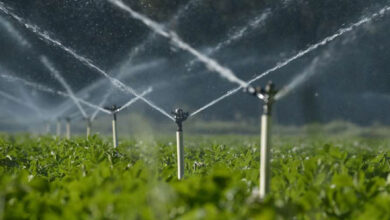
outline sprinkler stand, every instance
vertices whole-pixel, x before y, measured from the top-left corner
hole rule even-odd
[[[111,111],[111,113],[113,116],[112,124],[113,140],[113,144],[114,148],[117,148],[118,146],[117,129],[117,111],[121,108],[115,105],[114,105],[111,107],[107,107],[104,109]]]
[[[61,136],[61,120],[62,119],[58,118],[56,124],[56,136],[59,137]]]
[[[261,118],[261,139],[260,143],[261,147],[260,152],[260,184],[259,188],[260,198],[262,200],[266,197],[270,190],[270,165],[269,165],[271,154],[270,156],[271,140],[271,135],[270,131],[271,127],[271,118],[272,106],[274,102],[274,98],[277,92],[273,83],[269,82],[265,88],[266,89],[258,88],[248,88],[247,91],[253,95],[264,101],[263,108],[263,112]]]
[[[71,128],[70,124],[71,120],[68,116],[66,119],[65,117],[66,125],[66,138],[69,140],[71,137]]]
[[[174,115],[174,118],[177,125],[176,139],[177,141],[177,158],[178,174],[178,178],[179,180],[183,179],[184,175],[184,168],[185,170],[184,163],[184,152],[183,133],[183,128],[182,123],[188,118],[189,114],[188,112],[185,112],[181,109],[177,109],[171,113]]]
[[[118,144],[117,133],[117,120],[116,113],[113,113],[112,127],[113,131],[113,144],[114,148],[117,148]]]
[[[86,118],[86,132],[87,140],[91,134],[91,131],[92,123],[90,118]]]

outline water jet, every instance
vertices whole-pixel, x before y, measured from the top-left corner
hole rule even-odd
[[[132,87],[127,86],[122,82],[117,79],[112,77],[105,71],[101,68],[96,65],[90,60],[80,55],[70,48],[65,46],[64,44],[59,41],[52,38],[47,32],[43,31],[37,26],[29,23],[22,18],[12,12],[6,7],[2,4],[0,4],[0,11],[8,15],[18,22],[27,29],[31,31],[39,36],[41,40],[45,40],[52,43],[55,46],[61,48],[65,52],[72,56],[79,61],[88,67],[96,71],[101,74],[105,77],[116,87],[127,94],[131,94],[139,98],[151,107],[172,120],[175,120],[166,111],[159,107],[149,100],[145,98],[140,96]],[[50,71],[55,70],[53,65],[50,65],[46,57],[41,57],[41,61]],[[77,99],[74,96],[73,99]],[[53,72],[58,72],[57,70]]]
[[[340,28],[337,32],[332,35],[327,37],[316,43],[311,45],[305,49],[300,51],[294,55],[287,59],[283,61],[278,63],[273,67],[267,70],[260,74],[255,74],[258,75],[245,83],[248,85],[276,71],[288,65],[294,61],[321,47],[322,47],[339,38],[345,34],[350,32],[363,25],[368,23],[381,16],[382,16],[390,11],[390,6],[385,6],[380,10],[374,13],[369,16],[365,17],[354,23],[353,23],[347,27]],[[238,86],[238,87],[232,89],[228,91],[223,95],[210,102],[192,113],[189,117],[192,117],[207,109],[225,99],[239,92],[242,88],[246,89],[247,86]]]

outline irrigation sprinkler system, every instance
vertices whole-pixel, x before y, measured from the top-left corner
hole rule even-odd
[[[226,67],[221,65],[215,60],[201,53],[187,43],[182,40],[174,31],[168,30],[160,24],[152,20],[144,15],[139,13],[135,11],[129,6],[125,4],[120,0],[109,0],[107,1],[116,6],[124,11],[128,12],[130,16],[137,20],[141,21],[145,25],[152,30],[157,34],[170,40],[171,40],[172,44],[181,49],[186,51],[194,56],[200,61],[206,65],[209,69],[219,74],[220,76],[233,83],[235,83],[245,88],[247,85],[244,81],[236,76],[233,71]]]
[[[384,7],[380,10],[370,16],[362,18],[362,19],[346,28],[342,28],[335,34],[326,38],[318,43],[311,46],[288,59],[254,78],[248,82],[244,82],[235,76],[230,70],[223,67],[213,60],[195,50],[183,41],[172,31],[167,31],[164,27],[132,9],[119,0],[108,0],[109,2],[130,13],[132,17],[141,21],[147,26],[152,29],[157,33],[167,38],[170,38],[175,45],[189,52],[208,65],[208,67],[214,70],[231,81],[238,83],[240,86],[228,92],[224,95],[196,111],[190,115],[193,116],[222,100],[234,94],[251,83],[287,65],[295,60],[320,47],[325,45],[348,32],[349,32],[360,26],[369,22],[376,18],[385,14],[390,10],[389,6]],[[38,35],[43,39],[52,43],[56,46],[62,49],[84,64],[106,77],[114,85],[125,92],[140,97],[131,87],[127,86],[120,81],[110,76],[103,70],[84,57],[79,55],[73,50],[65,46],[59,41],[52,38],[46,33],[40,30],[37,26],[30,24],[20,17],[9,10],[1,3],[0,8],[1,11],[10,16],[28,29]],[[142,97],[140,99],[147,103],[147,104],[167,117],[174,120],[168,113],[150,101]]]
[[[38,84],[32,83],[22,79],[25,84],[40,90],[71,98],[86,122],[86,136],[90,138],[91,132],[92,122],[100,110],[113,116],[112,121],[113,148],[118,148],[117,114],[138,100],[142,100],[150,106],[175,122],[177,126],[176,136],[177,150],[177,171],[178,179],[182,180],[185,174],[183,124],[188,118],[194,116],[244,88],[246,92],[258,98],[263,102],[261,118],[260,145],[260,165],[259,196],[262,201],[270,192],[271,172],[270,162],[271,156],[271,139],[272,109],[274,102],[282,98],[306,80],[310,75],[303,75],[279,93],[275,88],[274,84],[270,82],[263,88],[259,87],[255,88],[248,85],[286,66],[292,62],[338,38],[348,32],[381,16],[390,11],[390,7],[385,7],[370,16],[365,17],[347,27],[339,29],[336,33],[325,38],[321,41],[308,47],[286,60],[277,64],[272,68],[260,74],[248,81],[244,81],[235,75],[233,71],[221,65],[215,60],[208,57],[240,38],[248,31],[249,26],[241,29],[228,39],[220,43],[212,50],[205,54],[201,53],[182,40],[176,33],[168,29],[164,26],[135,11],[120,0],[106,0],[112,4],[127,12],[134,18],[142,22],[149,28],[153,30],[154,34],[149,37],[145,42],[151,41],[155,33],[169,39],[175,46],[193,55],[199,61],[203,63],[212,71],[216,72],[221,76],[231,82],[235,83],[239,86],[231,90],[222,96],[190,114],[179,108],[174,110],[171,115],[144,97],[153,90],[151,89],[139,94],[132,88],[126,85],[117,79],[112,77],[101,68],[97,66],[90,60],[80,55],[60,42],[52,38],[45,32],[40,30],[37,26],[29,24],[22,18],[10,11],[0,2],[0,10],[10,16],[43,39],[48,41],[59,47],[82,63],[106,77],[113,85],[122,91],[135,96],[134,98],[121,107],[115,105],[103,108],[99,106],[94,105],[76,97],[71,88],[51,62],[45,57],[41,57],[41,61],[52,74],[63,86],[67,93],[57,91]],[[56,131],[57,138],[61,136],[61,120],[65,120],[66,136],[67,140],[71,138],[71,118],[76,119],[71,116],[63,118],[57,118]],[[264,14],[257,18],[254,24],[259,25],[269,16],[270,12],[266,11]],[[81,104],[87,105],[97,110],[89,117]],[[112,92],[111,90],[103,99],[100,105],[103,106]],[[144,49],[146,43],[143,43],[136,48]],[[132,51],[131,57],[135,56],[138,49]],[[23,102],[11,97],[16,102],[24,104]],[[47,132],[50,132],[50,124],[47,124]],[[192,65],[195,60],[193,60],[189,63]],[[174,16],[173,20],[178,19]]]
[[[292,62],[321,47],[326,45],[335,40],[339,38],[345,34],[354,30],[354,29],[370,22],[376,18],[382,16],[390,11],[390,6],[387,6],[367,17],[365,17],[354,23],[344,28],[340,28],[335,34],[331,35],[316,43],[311,45],[304,50],[300,51],[296,54],[292,56],[284,61],[277,64],[273,67],[267,70],[246,82],[247,86],[258,80],[286,66]],[[196,115],[213,106],[223,100],[235,94],[241,90],[241,89],[245,89],[246,86],[239,86],[228,91],[223,95],[210,102],[197,110],[191,113],[190,118]]]
[[[261,123],[260,146],[261,147],[260,152],[260,178],[259,193],[260,199],[264,199],[269,192],[270,186],[270,165],[269,163],[271,155],[270,156],[271,140],[271,123],[272,107],[274,103],[275,99],[274,99],[277,92],[273,83],[269,82],[265,88],[257,87],[258,88],[248,87],[246,91],[249,92],[248,93],[257,97],[264,102],[263,107],[261,119]]]
[[[58,95],[64,97],[70,98],[70,94],[69,93],[61,92],[37,83],[28,81],[14,76],[4,74],[0,74],[0,77],[6,80],[13,82],[20,82],[25,85],[37,90],[48,93]],[[97,112],[102,112],[108,114],[112,114],[112,111],[103,108],[99,106],[93,104],[81,99],[74,96],[72,100],[76,99],[77,101],[90,107],[97,110],[96,111],[91,117],[82,117],[87,120],[87,137],[89,137],[91,133],[91,127],[92,121],[96,118],[97,114]],[[116,110],[116,114],[117,113],[127,108],[133,104],[141,98],[139,97],[134,97],[126,103],[121,107]],[[60,137],[61,135],[61,119],[59,116],[57,119],[57,136]],[[139,95],[143,97],[153,91],[152,87],[151,87],[146,90]],[[74,115],[79,114],[78,112]]]
[[[138,45],[131,49],[128,55],[125,59],[125,61],[121,62],[120,67],[115,69],[109,72],[117,72],[114,78],[121,80],[124,76],[125,68],[128,72],[128,66],[132,63],[133,59],[146,49],[146,45],[154,40],[156,36],[155,32],[151,32],[145,40]],[[186,4],[178,9],[175,15],[170,18],[165,24],[168,25],[173,23],[177,23],[180,18],[186,14],[183,12],[186,12],[192,7],[196,6],[201,0],[191,0]],[[86,88],[83,92],[91,92],[91,91],[99,88],[105,82],[102,80]],[[104,106],[107,100],[113,91],[113,85],[112,85],[98,106]],[[97,108],[93,113],[91,117],[90,116],[92,122],[100,112]],[[144,65],[149,68],[155,65],[148,62],[147,64],[143,64],[140,66],[134,68],[143,68]],[[139,96],[133,99],[138,101]],[[142,93],[140,96],[144,96]]]
[[[154,109],[172,120],[174,120],[170,114],[159,107],[149,100],[141,96],[131,87],[126,85],[122,82],[117,79],[112,77],[105,71],[101,68],[96,65],[90,60],[78,54],[72,49],[66,46],[59,41],[52,38],[45,32],[40,30],[38,26],[30,24],[22,18],[8,10],[3,4],[0,4],[0,11],[10,16],[26,28],[36,34],[41,38],[39,39],[45,40],[60,48],[64,51],[72,56],[80,62],[107,78],[113,85],[122,91],[128,94],[131,94],[139,98],[147,104]]]
[[[118,110],[121,107],[114,105],[113,106],[104,108],[109,111],[110,111],[113,117],[112,122],[112,127],[113,143],[113,147],[116,148],[118,147],[117,129],[117,116]]]
[[[179,109],[175,109],[172,113],[174,117],[175,121],[177,125],[176,139],[177,143],[177,160],[178,174],[178,178],[179,180],[183,179],[184,175],[185,166],[184,165],[184,152],[183,133],[183,122],[187,120],[189,114],[188,112],[184,112],[182,109],[178,108]]]

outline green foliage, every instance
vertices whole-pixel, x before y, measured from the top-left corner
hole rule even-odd
[[[264,201],[258,201],[256,192],[259,176],[259,150],[255,138],[248,137],[245,141],[231,137],[221,137],[230,145],[219,145],[213,141],[188,138],[185,152],[186,177],[182,182],[176,179],[176,158],[174,141],[166,140],[156,143],[148,143],[129,141],[122,143],[117,150],[96,136],[89,139],[60,140],[47,137],[32,138],[27,136],[4,136],[0,140],[0,218],[11,219],[204,219],[307,219],[390,219],[390,159],[387,141],[358,140],[360,139],[327,141],[320,140],[276,139],[273,146],[271,195]]]

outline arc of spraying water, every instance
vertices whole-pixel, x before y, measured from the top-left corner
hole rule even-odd
[[[50,42],[54,45],[60,48],[72,56],[85,65],[101,74],[108,79],[111,83],[122,91],[128,94],[131,94],[137,97],[153,108],[172,120],[174,120],[174,118],[164,110],[156,105],[152,102],[139,95],[134,89],[126,85],[117,79],[112,77],[102,69],[94,64],[92,61],[82,56],[77,54],[74,50],[65,46],[59,41],[52,38],[46,33],[40,30],[37,26],[30,24],[20,17],[8,10],[4,5],[4,3],[0,2],[0,11],[1,11],[10,16],[23,25],[29,30],[41,37],[40,38]]]
[[[38,117],[42,117],[41,116],[36,110],[37,109],[33,106],[25,102],[25,101],[18,98],[4,91],[0,90],[0,96],[1,96],[6,99],[10,101],[20,105],[26,107],[30,109],[36,113]],[[20,120],[22,121],[18,120],[21,118],[17,117],[16,116],[16,120],[20,122],[21,123],[25,124],[26,123],[26,119]],[[31,125],[31,123],[35,123],[35,119],[27,123],[27,124]],[[10,114],[13,115],[14,115],[14,113],[13,111],[9,111]]]
[[[76,97],[72,89],[65,80],[60,73],[48,59],[47,57],[43,56],[41,56],[40,60],[44,65],[57,80],[65,89],[69,95],[70,97],[74,102],[77,107],[80,111],[84,118],[87,118],[88,116],[84,109],[81,105],[79,101]]]
[[[214,47],[206,51],[205,53],[207,56],[211,56],[215,54],[225,47],[227,47],[233,43],[238,41],[244,37],[251,30],[255,30],[259,28],[264,25],[264,24],[270,16],[272,12],[271,9],[267,8],[260,15],[255,17],[254,19],[250,19],[245,26],[242,27],[234,31],[233,30],[231,35],[230,33],[227,38],[221,42],[219,43]],[[194,60],[189,61],[187,65],[190,69],[197,61],[196,59],[192,59]]]
[[[166,30],[163,26],[143,15],[133,10],[133,9],[126,5],[120,0],[106,0],[109,2],[123,10],[128,12],[133,18],[138,20],[144,23],[145,25],[158,34],[166,38],[171,40],[174,45],[188,52],[199,59],[202,62],[211,70],[217,73],[221,76],[229,81],[237,84],[243,87],[247,86],[246,82],[236,76],[230,69],[219,64],[216,60],[212,59],[196,50],[187,43],[182,40],[175,32]]]
[[[15,38],[17,42],[20,46],[30,48],[31,46],[30,42],[29,42],[25,39],[22,36],[19,32],[12,24],[7,21],[1,16],[0,17],[0,25],[2,25],[8,32],[11,35]]]
[[[112,88],[108,93],[106,93],[101,101],[98,105],[98,106],[103,107],[107,101],[113,90]],[[95,119],[98,115],[100,111],[98,111],[97,109],[92,113],[91,118],[90,120],[92,121],[96,120]]]
[[[268,75],[273,72],[282,68],[286,66],[292,62],[317,49],[322,46],[324,46],[347,33],[352,31],[356,28],[361,26],[373,20],[374,19],[384,15],[390,11],[390,6],[385,6],[380,10],[370,16],[363,18],[357,22],[352,24],[348,27],[339,29],[336,33],[323,39],[323,40],[317,43],[310,46],[306,49],[300,52],[286,60],[278,64],[272,68],[260,74],[247,82],[248,85]],[[236,93],[244,87],[240,86],[239,87],[232,89],[222,96],[214,100],[206,105],[195,111],[190,115],[192,117],[196,115],[214,105],[228,97],[229,97]]]
[[[35,103],[31,100],[33,98],[29,95],[31,94],[26,93],[25,88],[23,87],[19,87],[20,93],[23,95],[21,95],[23,99],[24,101],[25,99],[26,104],[27,104],[32,107],[38,116],[43,119],[45,118],[44,115],[46,114],[42,114],[42,109],[38,108],[37,104]]]
[[[92,92],[95,91],[101,90],[104,85],[106,85],[107,79],[105,78],[100,78],[100,79],[88,86],[75,93],[76,96],[81,98],[83,99],[87,99]],[[153,62],[147,62],[134,66],[129,69],[134,70],[134,74],[138,73],[143,69],[148,68],[152,68],[158,65],[160,61],[159,61],[155,63]],[[98,105],[98,106],[103,108],[105,106],[106,102],[110,96],[114,92],[116,87],[114,87],[110,82],[107,86],[109,87],[108,92],[106,92],[101,100]],[[115,76],[115,78],[122,79],[122,71],[121,73]],[[96,114],[100,112],[97,108],[91,115]],[[61,105],[66,105],[68,101],[64,101]],[[119,78],[116,76],[120,75],[120,77]],[[125,76],[123,76],[123,79],[125,79]],[[115,71],[111,71],[109,72],[113,72]]]
[[[0,90],[0,95],[5,98],[13,102],[26,107],[31,109],[31,110],[35,111],[35,109],[31,106],[22,100],[4,91]]]
[[[330,61],[331,55],[327,53],[324,54],[313,59],[311,63],[306,67],[302,73],[301,73],[276,94],[274,99],[277,101],[282,99],[286,97],[293,91],[300,86],[306,82],[319,72],[320,71],[316,71],[318,68],[323,66]]]
[[[117,113],[118,113],[129,107],[140,99],[139,97],[134,97],[136,98],[133,98],[126,103],[121,107],[114,112]],[[144,97],[146,95],[152,92],[154,88],[150,87],[149,88],[140,94],[140,96]],[[92,121],[94,121],[98,114],[99,113],[95,111],[93,115],[92,113],[91,120]],[[100,103],[99,106],[101,106]],[[113,113],[111,112],[110,112],[111,114]]]
[[[0,73],[0,77],[9,81],[16,82],[20,82],[24,84],[25,85],[37,90],[48,93],[61,96],[63,97],[70,98],[69,94],[68,94],[64,92],[55,90],[46,86],[36,83],[31,82],[18,77],[13,76]],[[111,112],[105,109],[77,97],[73,97],[83,104],[90,107],[94,109],[98,109],[102,112],[106,113],[107,114],[111,114]]]
[[[233,34],[229,34],[227,39],[224,40],[218,44],[213,48],[210,49],[205,52],[208,56],[210,56],[217,53],[218,52],[222,49],[229,46],[235,42],[239,41],[252,31],[259,29],[259,28],[264,26],[266,21],[271,17],[271,14],[276,13],[277,9],[274,9],[266,8],[262,13],[254,18],[249,20],[246,25],[236,30],[232,30],[231,33]],[[197,60],[194,59],[189,62],[187,66],[189,67],[193,66],[196,62]],[[288,7],[294,1],[288,1],[282,8]]]
[[[16,38],[18,43],[21,45],[19,46],[25,47],[29,49],[33,48],[32,47],[31,43],[20,34],[13,25],[12,25],[7,21],[0,16],[0,24],[2,24],[10,34]],[[85,112],[80,104],[76,102],[78,100],[70,99],[75,102],[77,106],[80,110],[82,113]],[[42,115],[37,107],[32,105],[32,103],[30,103],[30,104],[39,115],[42,116]],[[59,81],[60,79],[61,85],[64,80],[61,78],[56,77]],[[84,116],[86,115],[84,114],[83,114]],[[46,56],[45,58],[47,59]]]
[[[117,110],[116,112],[120,112],[127,108],[133,104],[140,99],[138,98],[140,97],[136,97],[134,98],[129,101],[124,105]],[[151,87],[147,89],[147,90],[140,94],[141,97],[142,95],[142,97],[152,92],[154,90]]]
[[[122,78],[125,72],[124,69],[128,67],[127,66],[131,64],[134,58],[138,55],[145,49],[147,44],[155,39],[156,35],[155,32],[151,32],[145,40],[134,48],[132,48],[129,54],[126,59],[126,61],[122,62],[122,63],[118,69],[118,74],[115,75],[115,78],[120,79]],[[184,12],[188,11],[190,7],[198,3],[203,0],[190,0],[189,2],[179,9],[175,15],[167,22],[166,23],[168,24],[175,23],[183,16]],[[104,96],[102,100],[99,104],[99,106],[103,107],[114,90],[111,87],[108,92]],[[91,120],[94,120],[97,116],[99,112],[100,111],[96,110],[94,111],[91,117]],[[135,99],[138,100],[139,98]]]
[[[141,43],[132,49],[127,57],[125,62],[122,62],[122,63],[118,69],[119,69],[119,74],[117,74],[115,78],[120,78],[122,74],[120,74],[124,72],[123,70],[127,65],[131,63],[136,56],[146,49],[146,45],[154,40],[156,36],[155,32],[151,32],[145,40]],[[193,6],[197,4],[203,0],[190,0],[189,2],[179,9],[175,15],[164,24],[164,26],[174,23],[176,23],[184,14],[187,11]]]
[[[139,97],[135,97],[129,101],[115,112],[119,112],[130,106],[136,102],[140,99]],[[150,87],[148,89],[140,94],[140,96],[144,97],[146,95],[152,92],[154,88]],[[92,114],[91,119],[91,121],[94,121],[96,118],[99,112],[100,111],[96,111]],[[104,98],[103,101],[98,105],[101,106],[105,104],[102,104],[106,102],[106,101]],[[109,96],[104,97],[105,98]]]
[[[20,46],[26,47],[29,49],[33,48],[32,47],[31,43],[20,34],[12,24],[11,24],[2,17],[0,15],[0,24],[3,25],[10,34],[15,37],[20,44]],[[85,104],[91,107],[91,106],[95,109],[96,109],[96,112],[101,112],[101,109],[97,108],[90,104],[92,103],[83,103]],[[6,80],[10,80],[12,77],[10,76],[2,75],[2,77],[8,79]],[[57,91],[52,90],[54,91],[48,91],[52,93],[57,93]],[[42,89],[44,90],[48,88],[41,88],[42,91]],[[2,6],[0,1],[0,7]],[[27,80],[26,82],[23,82],[28,84]],[[70,99],[73,101],[74,101],[74,99]],[[75,101],[79,101],[79,102],[81,101],[77,100]]]

